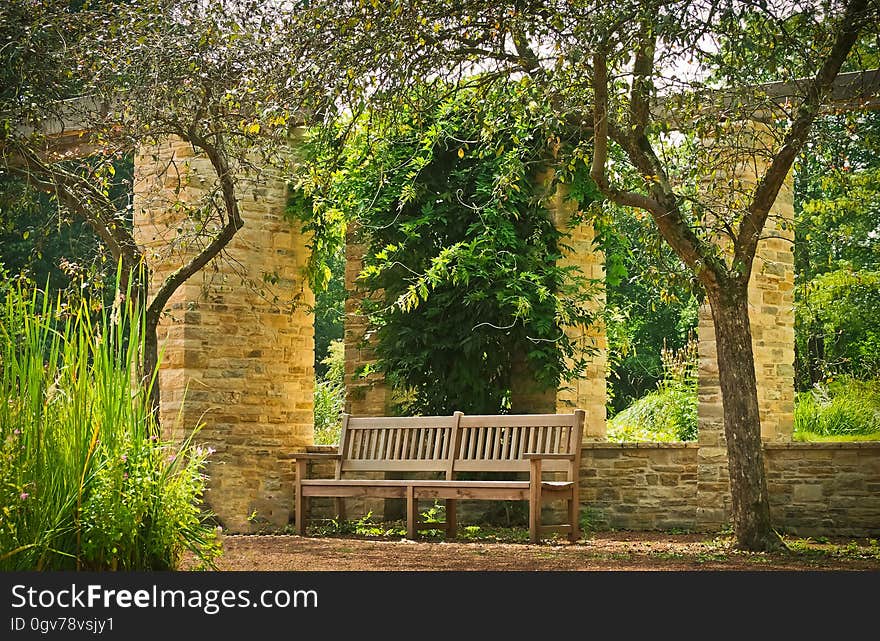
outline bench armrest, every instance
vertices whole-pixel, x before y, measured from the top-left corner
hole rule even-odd
[[[553,453],[524,453],[523,458],[527,460],[537,459],[554,460],[565,460],[574,461],[575,457],[575,454]]]
[[[341,454],[337,453],[296,453],[291,456],[291,460],[337,460],[341,458]]]

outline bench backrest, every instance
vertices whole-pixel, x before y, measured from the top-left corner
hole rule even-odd
[[[528,472],[530,462],[523,456],[527,453],[546,453],[571,454],[579,457],[582,438],[583,421],[581,412],[570,414],[515,415],[485,415],[463,416],[460,425],[461,438],[453,464],[455,472],[489,471],[508,472]],[[571,464],[568,460],[545,460],[542,466],[545,471],[569,471]]]
[[[341,458],[336,468],[336,477],[347,471],[432,472],[443,473],[448,480],[459,472],[528,472],[530,463],[523,455],[527,453],[548,453],[571,454],[575,456],[575,470],[580,457],[584,412],[579,409],[571,414],[517,415],[481,415],[465,416],[459,411],[450,416],[410,417],[352,417],[344,414],[340,443]],[[542,468],[547,471],[571,471],[573,462],[565,460],[545,460]]]
[[[340,443],[341,462],[337,469],[337,474],[348,471],[433,471],[446,473],[449,467],[450,454],[461,413],[450,416],[410,417],[352,417],[344,415]]]

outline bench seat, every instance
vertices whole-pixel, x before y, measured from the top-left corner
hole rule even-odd
[[[456,501],[461,500],[528,500],[530,539],[535,543],[544,532],[564,532],[574,541],[579,535],[578,513],[580,452],[584,412],[577,409],[573,414],[466,416],[459,411],[448,417],[352,417],[345,415],[337,454],[295,454],[296,474],[295,520],[297,532],[304,536],[308,510],[306,504],[308,497],[334,497],[338,518],[344,518],[344,498],[365,497],[406,499],[407,537],[414,538],[418,529],[436,529],[437,524],[418,524],[418,501],[434,499],[445,500],[447,537],[454,538],[456,530]],[[554,498],[568,501],[568,524],[541,525],[541,504]],[[446,476],[441,479],[369,479],[347,478],[343,475],[364,472],[407,473],[422,472]],[[336,464],[334,478],[310,479],[306,476],[308,461],[332,461]],[[481,472],[515,476],[505,480],[475,480],[459,478],[459,473]],[[544,480],[543,472],[565,473],[565,480]],[[528,480],[516,479],[520,474],[528,474]]]

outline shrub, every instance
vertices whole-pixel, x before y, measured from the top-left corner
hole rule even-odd
[[[797,394],[794,421],[794,439],[803,441],[818,440],[829,438],[854,438],[863,437],[880,438],[880,380],[861,381],[850,377],[842,377],[836,380],[815,385],[812,390]]]
[[[621,442],[634,441],[648,441],[663,442],[696,440],[697,436],[697,352],[696,341],[692,340],[678,352],[664,348],[661,355],[663,364],[664,376],[656,390],[637,400],[608,421],[607,436],[609,440]]]
[[[0,570],[111,569],[173,569],[187,548],[209,567],[220,550],[207,514],[198,509],[206,481],[202,472],[209,452],[192,445],[191,437],[178,447],[157,437],[157,426],[148,409],[147,390],[131,382],[142,332],[142,317],[119,295],[111,313],[102,312],[96,322],[87,304],[71,309],[22,283],[7,284],[0,293],[0,516]]]
[[[842,268],[816,277],[799,288],[796,303],[796,343],[798,359],[798,388],[809,391],[810,386],[834,376],[847,375],[847,380],[872,378],[880,369],[880,325],[877,321],[880,310],[880,271],[863,270],[855,271],[849,268]]]

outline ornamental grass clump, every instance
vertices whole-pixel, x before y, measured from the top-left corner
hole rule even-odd
[[[607,438],[612,441],[621,442],[643,441],[660,442],[692,441],[697,439],[698,420],[697,375],[698,360],[696,340],[692,339],[678,352],[664,348],[661,353],[664,375],[656,390],[637,400],[608,421]]]
[[[180,445],[161,440],[147,402],[149,390],[134,377],[142,336],[142,317],[126,297],[118,294],[113,308],[96,314],[88,303],[69,306],[22,282],[6,283],[0,294],[0,570],[153,570],[174,568],[187,549],[210,568],[219,552],[215,531],[200,506],[206,478],[203,473],[209,451],[194,445],[191,436]]]
[[[880,379],[862,381],[849,376],[840,376],[839,378],[815,385],[811,390],[797,394],[794,415],[794,439],[798,441],[849,440],[880,440]]]

